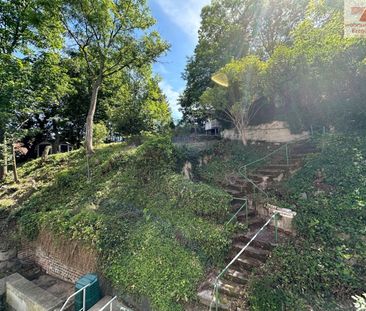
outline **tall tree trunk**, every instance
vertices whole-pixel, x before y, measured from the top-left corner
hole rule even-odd
[[[3,144],[3,164],[2,175],[2,179],[5,179],[7,177],[8,173],[8,155],[7,144],[6,133],[4,133]]]
[[[12,158],[12,166],[13,170],[14,180],[15,183],[19,183],[19,181],[17,169],[16,157],[15,148],[15,144],[13,143],[11,144]]]
[[[246,135],[246,129],[242,128],[240,131],[241,140],[244,146],[247,146],[248,143]]]
[[[94,83],[92,89],[92,93],[89,110],[88,113],[86,123],[86,141],[85,143],[87,152],[89,155],[94,153],[93,144],[93,125],[97,102],[99,90],[102,82],[102,75],[100,74],[97,79]]]
[[[248,141],[247,138],[247,122],[241,120],[237,122],[236,121],[235,126],[239,134],[240,139],[244,146],[247,146]]]

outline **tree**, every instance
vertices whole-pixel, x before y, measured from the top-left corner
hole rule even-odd
[[[203,8],[201,15],[202,20],[199,32],[199,41],[195,49],[193,56],[189,58],[184,72],[182,76],[186,82],[186,88],[178,101],[182,107],[183,116],[186,121],[199,119],[195,113],[199,106],[199,101],[201,96],[207,87],[212,87],[211,76],[218,70],[233,59],[239,59],[247,54],[249,50],[251,38],[251,33],[249,29],[253,26],[254,17],[258,9],[255,0],[214,0],[211,4]],[[204,120],[206,116],[200,116]]]
[[[252,109],[254,103],[262,99],[265,93],[264,78],[267,64],[255,56],[251,55],[239,60],[230,62],[217,73],[227,79],[227,89],[220,85],[207,89],[201,98],[201,102],[209,113],[215,116],[219,112],[223,112],[227,120],[233,123],[244,145],[247,145],[247,137],[246,132],[250,121],[258,111],[258,109]]]
[[[200,110],[200,98],[207,87],[213,87],[211,76],[233,59],[239,59],[249,54],[255,54],[267,60],[277,45],[291,43],[293,38],[291,32],[298,23],[305,18],[305,11],[307,0],[226,0],[214,0],[211,4],[203,9],[201,14],[202,20],[199,32],[199,41],[192,56],[188,60],[183,76],[186,81],[186,87],[179,101],[186,121],[192,120],[197,121],[204,120],[207,116],[201,115],[197,119],[197,110]]]
[[[115,80],[116,88],[108,89],[111,94],[106,100],[110,109],[109,113],[111,122],[116,132],[126,135],[137,135],[144,131],[157,133],[166,132],[172,122],[171,115],[167,101],[159,86],[160,78],[153,76],[150,66],[137,71],[126,74],[119,75]],[[114,85],[111,81],[108,85]]]
[[[38,0],[4,0],[0,2],[0,91],[1,95],[0,102],[0,135],[3,140],[3,177],[6,177],[8,160],[7,145],[9,143],[6,138],[10,138],[13,151],[13,138],[17,135],[9,130],[19,131],[24,124],[24,120],[19,119],[20,111],[25,110],[28,104],[34,104],[26,101],[30,90],[25,86],[28,81],[31,56],[35,57],[35,51],[39,52],[49,47],[56,48],[60,46],[61,42],[58,22],[54,17],[54,4],[49,2]],[[14,176],[17,182],[16,167],[16,159],[13,158],[13,164]]]
[[[86,122],[86,149],[89,154],[93,153],[93,128],[94,116],[96,111],[99,91],[105,79],[114,75],[123,70],[135,67],[139,68],[156,60],[168,47],[166,43],[161,40],[158,33],[154,31],[149,31],[150,27],[154,25],[155,21],[150,15],[145,0],[69,0],[63,2],[60,10],[62,23],[67,31],[70,40],[76,44],[86,64],[91,85],[90,104]]]
[[[257,54],[262,56],[267,59],[271,56],[278,45],[286,45],[291,44],[293,39],[292,32],[295,27],[305,18],[306,7],[308,3],[308,0],[261,0],[261,13],[255,17],[257,21],[257,28],[256,35],[253,36],[252,49]]]
[[[351,124],[353,120],[361,120],[364,115],[363,102],[362,98],[366,95],[362,86],[365,82],[365,66],[361,63],[366,56],[364,40],[351,40],[343,37],[343,15],[337,8],[330,7],[324,2],[310,2],[305,19],[293,30],[293,44],[289,46],[277,46],[268,62],[268,67],[266,80],[268,87],[268,94],[282,111],[292,130],[297,132],[308,129],[312,126],[333,126],[345,128]]]

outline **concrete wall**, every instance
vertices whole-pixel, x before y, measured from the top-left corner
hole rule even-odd
[[[37,286],[20,275],[20,274],[16,273],[6,278],[6,301],[7,305],[9,305],[11,309],[18,311],[54,311],[57,307],[61,307],[62,303],[61,299],[57,298],[51,294]]]
[[[293,227],[293,219],[296,215],[296,213],[289,209],[280,208],[276,206],[269,204],[259,204],[256,208],[258,214],[262,216],[266,219],[267,219],[276,212],[280,213],[277,219],[278,228],[286,232],[291,233],[295,233],[295,231]],[[274,226],[274,220],[272,220],[271,225]]]
[[[253,141],[264,141],[274,143],[284,143],[309,138],[309,132],[304,132],[300,134],[292,134],[287,123],[280,121],[275,121],[268,124],[264,124],[256,126],[252,126],[248,127],[247,135],[247,139]],[[222,137],[226,139],[235,140],[241,140],[235,129],[231,130],[224,130],[222,133]]]

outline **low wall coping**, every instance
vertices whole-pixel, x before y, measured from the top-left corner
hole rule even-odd
[[[292,218],[296,216],[296,212],[292,211],[291,209],[281,208],[274,205],[268,204],[267,203],[266,208],[270,211],[277,212],[283,217],[287,217]]]
[[[17,306],[22,305],[22,309],[21,311],[29,311],[33,310],[42,311],[52,311],[61,305],[63,301],[45,290],[37,286],[32,282],[28,280],[19,274],[16,273],[11,275],[6,278],[6,299],[8,304],[16,310],[18,309]],[[27,308],[23,310],[23,307]]]

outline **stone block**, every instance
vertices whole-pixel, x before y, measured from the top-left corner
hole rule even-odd
[[[29,281],[17,273],[15,273],[7,278],[6,283],[6,303],[12,308],[16,310],[27,311],[52,311],[58,308],[62,305],[62,300],[54,296],[48,292]]]
[[[259,215],[266,219],[267,218],[271,217],[275,212],[279,213],[279,217],[277,219],[277,224],[279,229],[289,233],[295,233],[292,222],[293,222],[293,218],[296,216],[296,212],[293,211],[289,209],[281,208],[270,204],[266,204],[264,205],[260,205],[256,208]],[[271,225],[273,226],[275,225],[274,220],[272,220]]]

